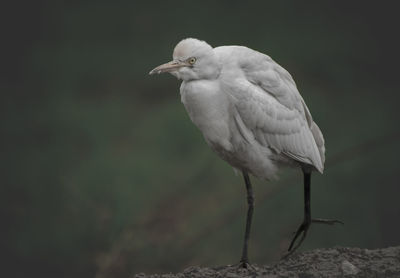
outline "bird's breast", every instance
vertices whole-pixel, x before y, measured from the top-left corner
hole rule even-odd
[[[229,127],[231,119],[230,116],[231,103],[229,100],[228,96],[221,91],[219,84],[216,80],[199,80],[195,81],[183,82],[180,90],[182,103],[183,103],[192,121],[202,132],[208,144],[215,146],[221,147],[229,151],[232,147],[230,141],[231,134],[230,133]]]

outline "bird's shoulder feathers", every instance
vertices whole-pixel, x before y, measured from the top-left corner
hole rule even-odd
[[[238,46],[222,46],[214,49],[222,65],[221,80],[223,89],[233,97],[238,115],[241,117],[246,126],[253,134],[255,139],[261,144],[269,147],[299,162],[313,165],[318,171],[322,172],[325,158],[324,154],[325,150],[323,136],[319,128],[314,122],[310,113],[303,99],[300,94],[292,77],[286,70],[266,55],[246,47]]]

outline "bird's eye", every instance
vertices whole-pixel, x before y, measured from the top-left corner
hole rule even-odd
[[[196,61],[196,58],[194,57],[192,57],[188,59],[189,64],[193,65]]]

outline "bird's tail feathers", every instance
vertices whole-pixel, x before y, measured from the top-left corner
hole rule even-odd
[[[313,136],[319,151],[322,164],[323,165],[324,165],[325,159],[325,141],[322,133],[320,129],[316,123],[314,122],[312,122],[310,126],[310,130],[311,130]]]

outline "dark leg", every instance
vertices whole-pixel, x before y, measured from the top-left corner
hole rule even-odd
[[[297,249],[301,244],[305,238],[307,234],[308,229],[311,223],[311,219],[310,200],[310,189],[311,177],[311,173],[307,173],[303,170],[304,180],[304,218],[303,222],[298,229],[294,237],[291,242],[290,247],[289,245],[288,251],[291,251],[294,244],[302,232],[303,234],[299,242],[293,250],[293,251]]]
[[[242,257],[240,261],[241,266],[245,268],[247,268],[249,264],[248,255],[248,241],[249,241],[251,225],[253,212],[254,210],[254,197],[252,188],[249,176],[247,172],[243,171],[243,175],[246,187],[248,208],[246,222],[246,228],[245,232],[243,249],[242,253]]]
[[[331,225],[337,223],[344,223],[338,220],[322,219],[311,219],[310,198],[311,173],[311,171],[307,171],[303,169],[304,181],[304,218],[303,222],[298,229],[288,249],[289,253],[285,257],[289,255],[295,251],[301,244],[304,240],[306,236],[311,223],[316,223],[327,224]],[[297,245],[293,248],[294,244],[298,238],[302,233],[302,235]]]

